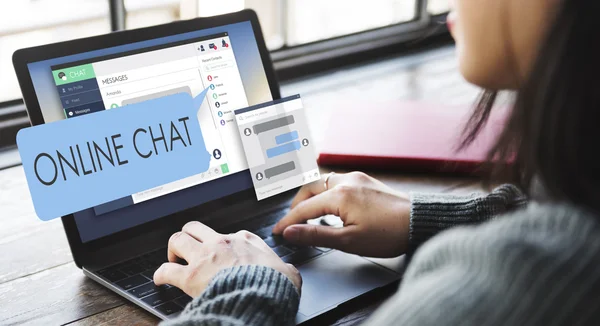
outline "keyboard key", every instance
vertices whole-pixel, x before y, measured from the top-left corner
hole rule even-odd
[[[183,310],[183,308],[175,303],[176,302],[168,302],[166,303],[156,307],[155,309],[156,309],[160,312],[165,315],[170,315],[179,311]]]
[[[273,250],[279,257],[283,257],[287,255],[292,254],[292,251],[288,249],[283,246],[279,246],[271,249],[273,249]]]
[[[260,223],[262,227],[269,227],[271,230],[275,224],[289,212],[289,207],[285,207],[285,209],[277,209],[277,210],[267,214],[260,217],[261,223]]]
[[[304,249],[308,247],[304,246],[300,246],[289,244],[285,244],[285,247],[293,252],[299,251]]]
[[[129,275],[135,275],[140,273],[144,271],[145,269],[137,263],[131,262],[133,263],[129,263],[120,268],[121,271]]]
[[[270,237],[272,234],[272,227],[270,226],[266,227],[265,227],[252,232],[253,233],[257,235],[263,239]]]
[[[302,263],[314,257],[318,256],[322,254],[322,252],[318,250],[311,247],[308,247],[302,250],[286,256],[281,259],[285,262],[288,263],[295,265]]]
[[[142,273],[142,275],[150,279],[151,280],[153,280],[153,276],[156,270],[154,269],[150,270],[148,270]]]
[[[116,282],[116,286],[117,285],[125,290],[129,290],[130,289],[149,282],[151,281],[141,275],[136,275],[127,278],[123,280]]]
[[[127,275],[116,269],[112,268],[98,272],[98,273],[109,281],[111,282],[115,282],[123,279],[127,277]]]
[[[265,243],[270,247],[272,248],[276,246],[277,246],[277,245],[272,237],[267,237],[269,238],[264,239]]]
[[[271,236],[265,239],[264,238],[265,243],[271,247],[271,248],[276,247],[284,243],[285,242],[282,236],[277,236],[273,235],[275,236]]]
[[[321,251],[326,253],[327,252],[331,251],[333,249],[329,248],[321,247],[317,247],[315,248]]]
[[[130,293],[138,298],[141,298],[158,292],[162,290],[166,290],[166,287],[162,286],[158,287],[152,282],[148,283],[132,289],[128,291]]]
[[[185,294],[181,290],[175,287],[172,287],[164,291],[160,291],[156,293],[146,297],[142,299],[145,303],[151,306],[155,306],[159,305],[176,298]]]
[[[158,265],[147,260],[142,260],[138,261],[138,263],[143,269],[144,270],[148,270],[152,269],[156,270],[156,268],[160,265]]]
[[[162,257],[166,257],[168,249],[167,247],[163,247],[163,248],[158,249],[150,253],[150,255],[156,255]]]
[[[156,266],[160,266],[162,263],[167,262],[167,251],[165,247],[164,249],[160,249],[149,254],[144,258],[151,263]]]
[[[184,296],[178,298],[173,301],[175,302],[181,306],[181,307],[185,307],[188,303],[192,301],[193,298],[192,297],[188,295],[184,295]]]
[[[168,286],[170,291],[172,292],[173,296],[173,298],[177,298],[186,294],[183,291],[176,287],[171,285],[165,285]]]

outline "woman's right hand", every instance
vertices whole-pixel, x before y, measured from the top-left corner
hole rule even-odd
[[[291,210],[273,229],[273,234],[282,234],[287,241],[300,245],[307,245],[331,248],[370,257],[395,257],[405,253],[408,245],[408,238],[410,214],[410,203],[408,195],[395,191],[377,180],[361,172],[353,172],[346,174],[332,174],[328,180],[326,190],[323,182],[314,182],[301,188],[292,203]],[[319,225],[299,224],[328,214],[332,214],[340,217],[344,223],[344,228],[337,228]]]

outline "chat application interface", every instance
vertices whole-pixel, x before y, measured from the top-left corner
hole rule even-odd
[[[238,133],[233,110],[249,106],[234,54],[233,45],[227,33],[221,33],[189,41],[183,44],[157,49],[147,49],[142,52],[122,53],[115,57],[99,58],[92,62],[84,62],[53,66],[52,72],[66,118],[75,118],[79,116],[104,110],[126,110],[128,105],[180,93],[187,93],[194,97],[207,89],[206,97],[197,114],[198,120],[207,151],[212,155],[207,172],[191,176],[134,194],[130,197],[93,208],[98,216],[102,214],[168,194],[247,169],[247,164]],[[169,151],[173,135],[184,134],[183,125],[174,133],[172,129],[155,126],[145,126],[139,137],[145,137],[153,146],[154,155]]]
[[[320,179],[320,175],[316,160],[316,153],[311,138],[300,95],[295,95],[287,98],[253,106],[235,111],[239,132],[250,170],[258,201]]]

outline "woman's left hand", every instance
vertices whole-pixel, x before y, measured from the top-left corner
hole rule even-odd
[[[192,297],[199,296],[206,288],[213,278],[220,270],[240,265],[259,265],[273,268],[287,276],[300,292],[302,281],[301,277],[298,271],[293,265],[284,263],[269,247],[264,241],[257,236],[247,231],[240,231],[234,234],[223,235],[216,232],[200,222],[188,222],[181,231],[172,235],[168,243],[168,262],[163,264],[154,274],[154,281],[156,285],[170,284],[179,288]],[[178,258],[185,260],[189,264],[185,265],[177,263]]]

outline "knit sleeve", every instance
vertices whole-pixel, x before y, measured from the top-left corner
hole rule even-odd
[[[377,326],[389,325],[420,326],[455,325],[468,326],[491,325],[542,325],[551,326],[574,325],[597,325],[600,318],[600,226],[597,213],[588,212],[566,205],[533,205],[477,226],[466,226],[456,227],[427,241],[415,254],[404,275],[398,292],[382,305],[364,325]]]
[[[464,195],[411,193],[411,207],[409,237],[409,252],[413,252],[422,244],[441,231],[457,226],[478,224],[525,205],[527,200],[523,192],[513,185],[505,184],[495,189],[487,195],[477,194]]]
[[[295,325],[295,319],[298,309],[300,296],[292,282],[283,274],[270,268],[262,266],[236,266],[219,272],[213,279],[203,294],[190,302],[181,314],[174,319],[160,324],[164,326],[195,325],[281,325]]]

